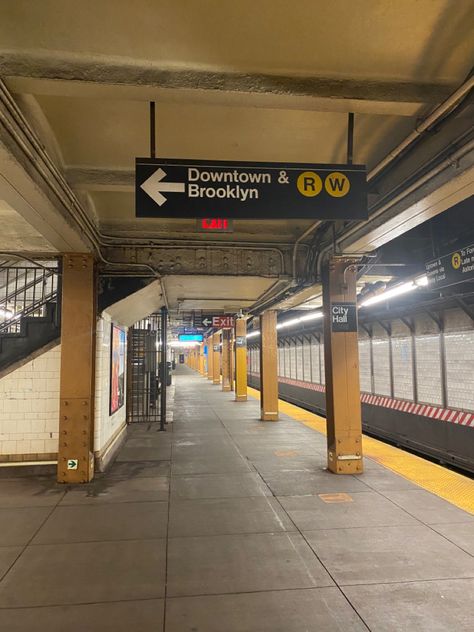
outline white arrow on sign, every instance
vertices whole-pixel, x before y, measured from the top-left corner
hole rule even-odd
[[[207,318],[203,318],[205,319],[202,319],[202,324],[206,327],[210,326],[212,323],[212,319]]]
[[[185,183],[167,182],[162,181],[166,174],[160,167],[156,172],[151,175],[140,187],[161,207],[168,199],[161,192],[168,192],[185,193]]]

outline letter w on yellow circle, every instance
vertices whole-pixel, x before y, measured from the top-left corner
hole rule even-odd
[[[346,175],[339,172],[332,172],[326,177],[325,182],[325,188],[327,193],[333,197],[341,197],[346,196],[350,189],[350,183],[348,178]]]
[[[297,179],[297,187],[299,192],[303,195],[307,197],[313,197],[317,195],[321,192],[322,188],[322,181],[319,175],[314,172],[307,171],[300,174]]]

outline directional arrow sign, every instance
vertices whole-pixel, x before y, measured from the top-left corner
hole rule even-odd
[[[234,325],[234,319],[232,316],[222,315],[208,315],[202,319],[202,324],[206,327],[211,327],[220,329],[221,328],[232,328]]]
[[[159,168],[144,182],[140,186],[141,189],[161,207],[168,200],[161,192],[178,193],[185,193],[185,183],[169,182],[163,180],[167,174],[163,169]]]
[[[67,463],[67,469],[70,470],[77,470],[78,468],[78,459],[69,459]]]
[[[232,328],[234,325],[234,318],[231,316],[214,316],[212,326],[218,328]]]
[[[224,218],[228,221],[235,219],[269,219],[273,218],[292,219],[368,219],[366,170],[364,165],[330,164],[241,162],[155,158],[136,158],[136,217],[169,217],[205,219],[214,218]],[[210,231],[210,224],[206,223],[206,229]]]

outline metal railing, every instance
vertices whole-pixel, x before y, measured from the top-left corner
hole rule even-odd
[[[161,338],[160,320],[158,315],[154,314],[149,317],[136,323],[129,328],[128,339],[128,395],[127,399],[128,413],[128,423],[145,422],[160,422],[160,392],[161,388],[159,362],[160,358]]]
[[[58,267],[41,267],[32,265],[28,266],[0,267],[0,334],[13,333],[21,333],[21,320],[23,316],[42,317],[47,315],[48,305],[57,304],[58,298]]]

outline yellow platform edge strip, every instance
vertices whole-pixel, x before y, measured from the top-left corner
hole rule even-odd
[[[426,490],[434,494],[469,513],[474,514],[474,481],[467,477],[420,457],[363,434],[363,454],[390,470]],[[279,410],[296,421],[305,425],[326,436],[326,421],[323,417],[279,399]],[[248,387],[248,394],[256,399],[260,399],[260,393],[255,389]]]

